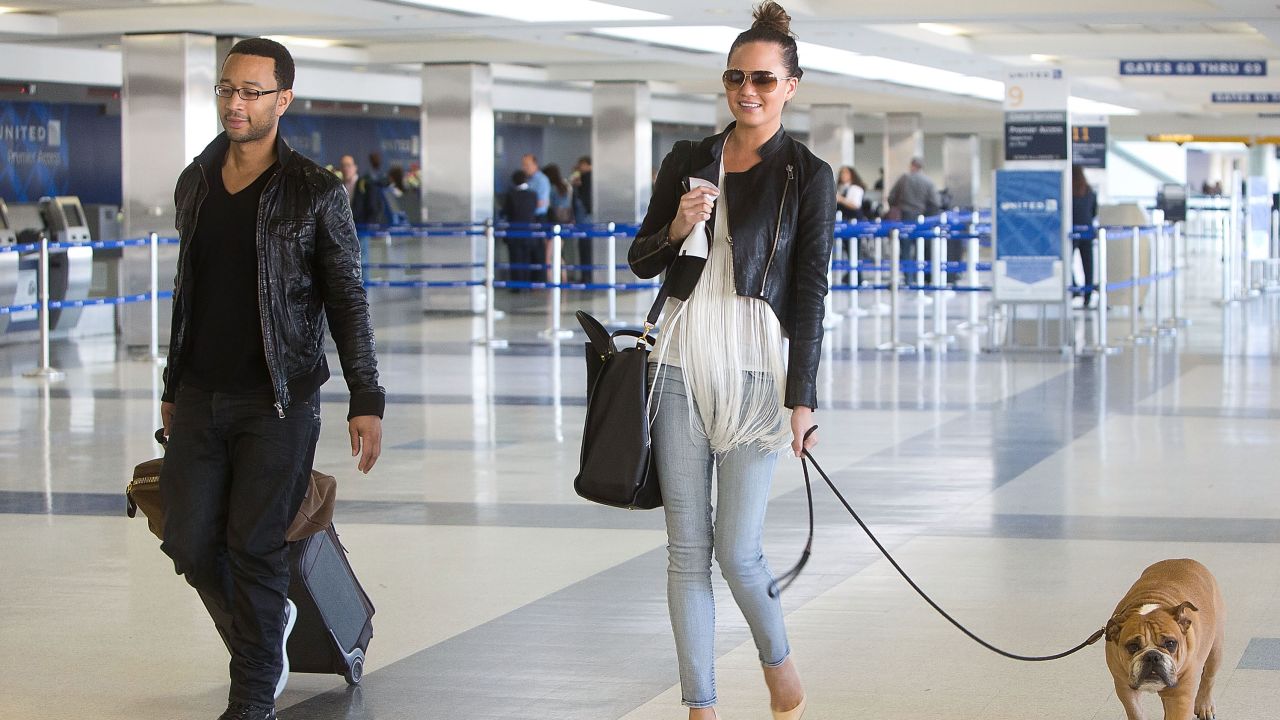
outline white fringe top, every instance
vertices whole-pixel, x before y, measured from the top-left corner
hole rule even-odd
[[[664,308],[662,329],[651,362],[681,367],[691,407],[690,415],[694,433],[709,440],[711,451],[719,455],[739,446],[754,445],[765,451],[778,451],[790,445],[790,411],[784,407],[785,376],[782,329],[776,316],[765,300],[736,294],[732,250],[729,239],[723,165],[720,170],[713,237],[707,262],[689,301],[669,300]]]

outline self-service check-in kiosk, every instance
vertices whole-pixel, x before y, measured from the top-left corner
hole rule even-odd
[[[11,227],[8,218],[8,208],[2,197],[0,199],[0,246],[5,245],[11,245],[16,243],[16,233]]]
[[[18,244],[37,243],[43,235],[58,243],[87,243],[91,238],[80,202],[76,197],[61,196],[41,199],[38,203],[16,203],[5,210],[5,223],[15,235]],[[51,300],[71,300],[88,298],[93,272],[93,250],[88,247],[49,249],[49,287]],[[38,302],[39,253],[37,249],[19,253],[0,253],[0,303],[7,305],[24,305]],[[39,332],[38,315],[34,310],[0,316],[0,337],[7,339],[29,339],[21,335]],[[50,310],[50,331],[65,335],[75,328],[81,318],[81,308]]]

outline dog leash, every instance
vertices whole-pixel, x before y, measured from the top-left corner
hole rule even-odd
[[[1087,639],[1069,650],[1047,656],[1029,656],[1008,652],[988,642],[974,633],[953,617],[936,602],[908,575],[865,523],[803,444],[818,429],[815,424],[803,435],[801,460],[808,504],[809,522],[808,538],[800,559],[795,565],[770,586],[770,597],[776,597],[793,583],[807,563],[811,555],[814,532],[814,512],[809,467],[810,462],[830,489],[876,547],[915,592],[946,620],[976,643],[997,654],[1013,660],[1029,662],[1043,662],[1065,658],[1099,641],[1105,635],[1105,627],[1098,630]]]

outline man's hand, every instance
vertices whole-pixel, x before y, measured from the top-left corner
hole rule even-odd
[[[163,430],[163,434],[166,439],[169,437],[176,406],[171,402],[161,402],[161,418]]]
[[[360,460],[357,467],[360,472],[367,474],[373,467],[380,456],[382,433],[382,419],[376,416],[368,415],[354,417],[349,422],[349,431],[351,442],[352,457],[360,456]]]

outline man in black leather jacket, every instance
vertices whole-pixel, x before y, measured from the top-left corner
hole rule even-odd
[[[361,275],[360,250],[346,193],[339,180],[290,148],[279,135],[277,122],[292,102],[293,62],[284,46],[256,37],[239,43],[229,52],[215,90],[224,131],[180,176],[175,193],[180,244],[162,414],[168,447],[160,484],[166,508],[163,549],[192,586],[233,621],[224,629],[231,652],[229,705],[219,720],[271,720],[289,670],[284,648],[297,611],[286,597],[290,577],[285,533],[305,494],[320,428],[319,388],[330,377],[323,344],[325,319],[333,335],[351,397],[348,419],[353,456],[360,455],[358,470],[368,473],[379,457],[385,392],[379,385],[373,334]]]

